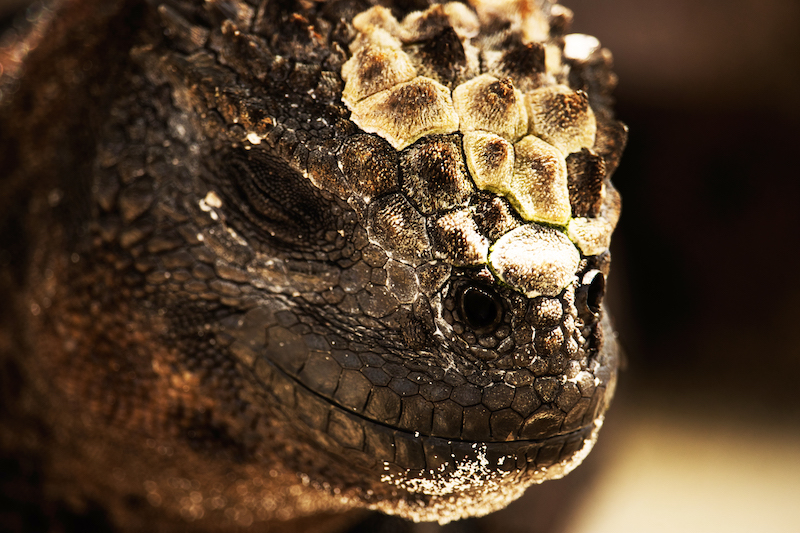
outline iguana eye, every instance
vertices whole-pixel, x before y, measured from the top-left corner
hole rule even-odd
[[[603,298],[605,293],[605,278],[602,272],[598,270],[589,270],[583,277],[581,286],[577,292],[578,303],[586,306],[589,312],[596,317],[599,315]]]
[[[502,317],[502,308],[497,296],[489,287],[468,286],[461,293],[459,301],[462,315],[467,322],[469,326],[475,330],[483,330],[489,328],[498,324]]]

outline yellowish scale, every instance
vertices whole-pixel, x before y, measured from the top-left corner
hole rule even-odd
[[[478,262],[488,264],[497,277],[528,296],[556,295],[572,282],[581,255],[590,256],[606,252],[620,211],[615,191],[601,190],[603,207],[598,217],[573,217],[570,203],[566,157],[595,145],[597,124],[586,94],[559,83],[555,74],[564,71],[560,51],[550,43],[544,42],[546,71],[541,86],[520,90],[512,77],[500,78],[478,71],[478,50],[469,40],[477,35],[481,17],[490,17],[511,6],[502,2],[473,2],[474,13],[461,3],[438,4],[423,12],[414,12],[398,22],[387,8],[376,6],[354,17],[353,26],[359,32],[351,45],[352,57],[341,67],[345,86],[342,99],[351,112],[351,120],[364,131],[383,137],[394,149],[401,151],[427,135],[461,132],[466,163],[476,187],[505,197],[524,221],[532,223],[506,233],[485,252],[478,241],[472,257]],[[426,16],[444,16],[462,41],[472,77],[451,89],[435,79],[421,75],[412,58],[403,48],[404,44],[420,37]],[[547,41],[547,22],[532,14],[521,21],[523,41]],[[573,55],[598,44],[578,34],[566,36],[567,52]],[[482,58],[491,70],[499,60],[488,53]],[[536,272],[550,272],[547,276],[530,276]]]

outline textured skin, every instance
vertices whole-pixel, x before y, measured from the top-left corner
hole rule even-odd
[[[619,215],[619,199],[609,181],[624,145],[625,128],[613,119],[608,97],[614,83],[608,52],[595,46],[571,57],[562,54],[570,12],[549,2],[457,4],[405,15],[427,5],[407,4],[383,10],[352,0],[323,2],[66,2],[21,72],[2,83],[2,291],[10,304],[3,314],[4,457],[23,458],[39,476],[32,489],[74,513],[100,512],[117,529],[169,529],[193,519],[199,528],[281,521],[284,531],[336,530],[358,519],[349,509],[366,507],[416,520],[445,521],[492,512],[520,495],[528,485],[566,474],[589,452],[614,390],[617,361],[615,339],[601,304],[609,266],[608,239]]]

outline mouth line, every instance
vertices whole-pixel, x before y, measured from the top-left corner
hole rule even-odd
[[[351,408],[345,407],[312,389],[281,368],[267,357],[261,356],[273,372],[280,374],[284,379],[289,381],[298,392],[302,391],[340,413],[360,420],[362,424],[366,424],[402,434],[407,438],[418,439],[437,439],[450,443],[457,443],[467,445],[489,446],[493,447],[503,445],[515,447],[522,445],[536,445],[545,444],[555,439],[561,439],[589,431],[596,425],[598,419],[594,419],[589,423],[567,432],[555,433],[545,438],[537,439],[489,440],[467,440],[459,438],[427,434],[392,425],[370,418]],[[266,390],[270,390],[251,368],[251,375]]]

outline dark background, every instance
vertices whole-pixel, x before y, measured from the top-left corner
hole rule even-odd
[[[800,526],[800,351],[800,286],[797,276],[800,254],[800,2],[792,0],[563,0],[575,13],[573,31],[595,35],[614,55],[619,84],[616,92],[618,117],[630,126],[630,142],[614,180],[623,197],[623,215],[612,245],[613,259],[609,300],[629,362],[621,377],[618,395],[589,466],[601,470],[570,531],[796,532]]]
[[[570,532],[633,531],[797,531],[800,522],[800,342],[800,2],[793,0],[563,0],[576,13],[572,31],[595,35],[614,55],[619,84],[616,94],[618,116],[631,127],[629,145],[614,179],[623,197],[623,215],[612,246],[614,259],[608,299],[627,357],[627,368],[621,376],[618,397],[596,449],[583,468],[563,481],[550,482],[496,519],[505,533],[530,532],[547,497],[558,505],[559,494],[580,495],[578,508],[561,522]],[[26,0],[0,0],[0,23],[7,28],[10,12]],[[578,483],[588,491],[573,490]]]
[[[622,382],[660,394],[687,394],[707,396],[704,400],[767,411],[799,409],[800,348],[797,338],[800,331],[800,285],[796,280],[800,240],[800,130],[800,2],[793,0],[571,0],[564,3],[575,11],[574,31],[596,35],[614,54],[619,81],[617,115],[630,126],[630,143],[614,180],[623,195],[623,216],[614,244],[613,305],[619,329],[630,358],[629,373]]]

